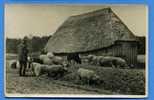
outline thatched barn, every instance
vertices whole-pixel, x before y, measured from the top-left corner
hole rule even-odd
[[[128,64],[136,64],[137,58],[137,43],[135,35],[131,32],[128,28],[119,18],[112,10],[111,8],[105,8],[99,10],[79,15],[69,17],[58,29],[54,34],[49,40],[45,48],[46,52],[52,52],[58,55],[66,55],[69,53],[78,53],[82,55],[94,54],[97,55],[114,56],[118,56],[122,57],[127,60]]]

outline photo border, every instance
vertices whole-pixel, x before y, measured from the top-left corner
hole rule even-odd
[[[68,4],[66,1],[67,0],[63,0],[63,2],[57,3],[49,1],[51,0],[46,0],[42,2],[43,1],[37,0],[27,0],[25,3],[25,0],[6,0],[8,1],[4,3],[4,1],[2,5],[3,9],[1,10],[3,10],[1,15],[3,15],[3,18],[1,19],[4,19],[4,5],[6,3],[24,3],[29,4],[33,3],[36,4],[34,3],[43,4],[49,3],[54,4]],[[146,70],[149,71],[147,74],[146,72],[146,77],[150,76],[149,74],[150,71],[151,73],[151,70],[148,70],[151,68],[148,68],[149,66],[150,67],[152,63],[150,63],[150,59],[148,58],[151,58],[151,53],[149,49],[149,48],[151,49],[150,41],[152,40],[151,37],[152,39],[150,32],[151,34],[150,30],[146,33],[148,33],[146,39],[146,43],[147,41],[148,45],[146,45],[147,51],[146,49],[147,55],[146,54],[147,58],[147,63],[145,63],[149,65],[147,68]],[[3,34],[1,34],[0,35],[0,37],[2,41],[1,43],[4,43],[4,44],[1,45],[0,46],[1,50],[2,49],[4,50],[0,53],[2,53],[1,56],[2,54],[1,58],[5,57],[4,54],[6,54],[2,52],[4,52],[5,45],[3,45],[6,43],[4,42],[5,40],[4,35],[5,37],[4,32],[4,20],[2,22],[2,30],[1,29],[0,32],[1,30]],[[70,4],[76,3],[74,4],[88,4],[86,3],[93,5],[93,3],[96,4],[97,2],[98,1],[96,0],[96,2],[94,2],[92,0],[88,0],[88,1],[92,1],[93,2],[88,3],[89,2],[84,2],[84,3],[80,1],[77,3],[72,1],[73,3],[69,3]],[[149,8],[150,8],[152,7],[151,6],[147,3],[141,2],[136,3],[134,2],[127,2],[127,4],[143,4],[149,6],[150,6]],[[1,69],[2,69],[1,71],[5,71],[3,70],[3,66],[5,63],[3,63],[6,60],[4,59],[2,59],[3,62],[2,61],[1,67],[2,65]],[[117,2],[113,2],[112,4],[124,4],[120,2],[118,2],[118,0],[113,0]],[[4,79],[6,78],[2,77],[1,76],[2,82],[0,79],[0,83],[1,81],[3,85],[1,86],[4,86]],[[105,3],[106,4],[110,4],[111,2],[106,3],[104,2],[100,2],[102,3],[98,5],[100,5]],[[146,92],[147,92],[152,89],[151,88],[151,86],[149,90],[147,87]],[[5,98],[4,95],[4,94],[0,97]],[[152,21],[148,21],[149,23],[148,26],[150,26],[149,24],[151,24],[150,22]],[[151,14],[149,10],[149,12],[148,15],[150,15]],[[119,97],[122,98],[128,98],[126,97]],[[148,82],[147,80],[148,84],[146,85],[148,85],[150,81]],[[124,1],[128,1],[130,0],[126,0]],[[1,93],[5,93],[3,92],[5,91],[1,92]],[[4,72],[2,72],[3,75]],[[150,97],[149,95],[149,97],[148,100]],[[59,97],[62,98],[64,97]],[[145,0],[141,0],[143,1]],[[147,0],[149,1],[151,0]],[[151,16],[149,16],[147,16],[149,17]],[[43,97],[42,95],[41,97]],[[72,98],[74,98],[73,96]],[[109,98],[108,96],[107,98]],[[110,98],[112,98],[111,96]],[[46,1],[48,2],[45,2]],[[149,64],[148,63],[149,61]],[[151,78],[150,79],[151,81]],[[2,88],[3,90],[3,87]],[[150,93],[149,94],[150,96]],[[148,94],[147,95],[148,97]],[[38,95],[37,96],[38,98]]]

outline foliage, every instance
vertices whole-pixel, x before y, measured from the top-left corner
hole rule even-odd
[[[7,38],[6,41],[6,52],[9,53],[17,53],[17,46],[20,44],[21,40],[22,39],[11,39]]]
[[[28,48],[30,53],[35,52],[41,51],[44,47],[46,44],[48,40],[51,36],[47,36],[39,37],[35,36],[31,38],[27,38],[27,42]],[[6,41],[6,52],[9,53],[17,53],[17,48],[20,43],[22,39],[13,39],[7,38]]]
[[[138,54],[145,54],[146,43],[146,39],[145,36],[137,36],[137,40],[139,41],[138,44]]]

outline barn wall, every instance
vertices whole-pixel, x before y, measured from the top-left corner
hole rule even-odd
[[[86,56],[92,54],[92,55],[103,56],[115,56],[120,57],[126,60],[128,64],[131,64],[136,65],[137,63],[137,43],[134,41],[135,42],[131,41],[119,41],[117,42],[113,45],[109,47],[97,50],[84,52],[82,53],[78,53],[82,56]],[[59,54],[59,56],[63,56],[66,60],[66,55],[68,54]]]
[[[115,48],[116,50],[115,54],[116,52],[115,56],[119,56],[122,57],[130,64],[136,65],[137,63],[137,53],[138,55],[137,50],[137,42],[133,41],[121,41],[116,43],[118,46]]]
[[[137,63],[137,44],[136,42],[132,42],[131,40],[131,42],[127,41],[119,41],[121,42],[116,42],[115,45],[113,45],[107,48],[105,48],[98,50],[88,52],[84,53],[82,53],[80,54],[85,56],[90,54],[100,56],[114,56],[121,57],[127,61],[129,65],[130,64],[136,65]]]

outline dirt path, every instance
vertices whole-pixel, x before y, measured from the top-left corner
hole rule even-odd
[[[57,84],[50,79],[45,76],[37,77],[19,77],[18,72],[18,71],[14,69],[15,70],[9,71],[7,71],[6,78],[6,91],[7,93],[11,93],[28,94],[39,94],[37,93],[42,94],[97,94],[97,92],[92,91],[88,91],[84,90],[71,87],[64,86]]]

